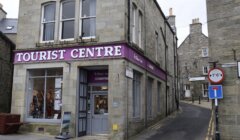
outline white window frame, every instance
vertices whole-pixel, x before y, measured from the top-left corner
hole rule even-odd
[[[90,39],[94,38],[92,39],[96,38],[96,32],[95,30],[95,35],[94,36],[90,36],[82,37],[82,28],[83,24],[81,23],[83,23],[83,19],[88,19],[95,18],[96,20],[96,15],[94,16],[88,16],[82,17],[82,7],[83,5],[82,0],[80,0],[80,13],[79,18],[80,16],[79,21],[80,19],[79,24],[79,37],[81,37],[83,39]],[[95,29],[96,27],[96,22],[95,24]],[[97,3],[97,0],[96,1]]]
[[[45,70],[44,75],[40,76],[31,76],[30,73],[31,71],[36,70],[38,69],[28,69],[27,75],[29,76],[27,76],[28,82],[25,84],[27,84],[27,88],[28,90],[32,90],[31,85],[32,87],[32,83],[30,83],[30,79],[41,78],[45,79],[44,80],[44,99],[46,102],[46,96],[47,78],[61,78],[62,82],[63,80],[63,72],[62,75],[58,75],[50,76],[47,75],[47,70],[48,72],[49,68],[45,68],[44,70],[44,72]],[[32,94],[27,91],[26,102],[26,107],[27,105],[25,112],[26,110],[25,114],[26,113],[24,117],[25,121],[28,122],[35,122],[40,123],[38,122],[45,123],[60,123],[62,118],[60,119],[56,119],[40,118],[32,118],[29,116],[28,116],[30,108],[29,104],[30,104],[29,96],[32,96]],[[62,95],[63,93],[61,89],[61,91],[61,102],[63,99],[62,100],[63,95]],[[46,103],[45,101],[44,105],[45,103],[44,108],[46,108]],[[55,69],[63,69],[61,68],[56,68],[58,67],[54,68]],[[43,114],[45,114],[46,110],[44,110]],[[62,108],[61,106],[61,110],[62,112]],[[61,87],[62,89],[62,86]],[[44,116],[45,118],[45,115]]]
[[[202,50],[202,57],[208,57],[209,55],[208,48],[207,47],[203,47]]]
[[[62,41],[70,41],[74,40],[74,36],[73,38],[62,39],[62,23],[65,21],[72,21],[73,19],[74,23],[75,26],[75,17],[76,13],[74,16],[74,18],[64,19],[62,19],[62,9],[63,3],[67,2],[72,1],[76,4],[76,1],[74,0],[63,0],[65,1],[61,1],[60,6],[60,15],[59,20],[60,18],[60,23],[59,30],[60,28],[59,36],[59,40]],[[75,34],[74,32],[73,34]]]
[[[138,15],[139,13],[138,20],[138,42],[139,48],[143,49],[142,38],[142,20],[143,22],[142,18],[143,20],[143,15],[141,11],[139,11]]]
[[[52,42],[54,42],[55,29],[56,19],[56,8],[57,10],[56,6],[56,2],[48,2],[44,4],[43,4],[41,8],[41,15],[42,13],[41,18],[41,26],[40,41],[41,43]],[[44,28],[44,24],[48,24],[46,23],[54,23],[54,31],[53,40],[51,40],[43,41]],[[45,22],[44,17],[45,12],[45,8],[48,4],[49,6],[51,4],[55,4],[55,16],[53,21],[49,21]]]
[[[204,97],[208,97],[208,83],[203,83],[202,86],[202,96]],[[207,85],[207,88],[205,88],[205,85]],[[204,94],[205,93],[207,94]]]
[[[210,66],[203,66],[203,70],[202,68],[203,72],[203,75],[208,75],[209,67]],[[207,69],[207,71],[204,70]]]
[[[185,86],[185,90],[190,90],[190,84],[186,84]]]
[[[136,44],[138,43],[137,38],[136,31],[137,33],[137,8],[136,4],[133,3],[132,6],[132,17],[133,15],[132,20],[132,42]]]

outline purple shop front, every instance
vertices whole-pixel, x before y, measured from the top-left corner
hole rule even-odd
[[[14,54],[14,64],[27,63],[53,62],[68,61],[90,60],[103,59],[123,58],[128,60],[133,63],[139,66],[158,77],[163,80],[166,80],[166,73],[160,68],[144,56],[140,54],[125,44],[117,44],[116,45],[112,45],[90,46],[77,46],[73,47],[48,49],[34,50],[30,50],[24,51],[16,50]]]

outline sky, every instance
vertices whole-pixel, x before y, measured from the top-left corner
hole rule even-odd
[[[169,14],[169,8],[173,8],[173,14],[176,15],[176,25],[177,29],[178,45],[180,45],[184,39],[188,36],[189,32],[189,24],[193,23],[192,22],[192,19],[196,18],[200,18],[199,19],[202,24],[204,34],[207,35],[207,28],[206,9],[206,0],[157,0],[162,10],[167,17]],[[17,18],[18,16],[18,10],[19,0],[0,0],[0,1],[3,5],[3,9],[7,12],[7,18]]]

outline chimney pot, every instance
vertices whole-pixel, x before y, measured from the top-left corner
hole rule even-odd
[[[171,7],[169,10],[169,16],[172,16],[173,15],[173,11]]]

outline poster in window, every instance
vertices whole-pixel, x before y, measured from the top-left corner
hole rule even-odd
[[[61,89],[55,89],[55,99],[61,99]]]
[[[54,103],[54,110],[58,111],[59,110],[61,109],[61,100],[55,100]]]
[[[55,88],[61,88],[61,84],[62,80],[61,78],[55,78]]]

